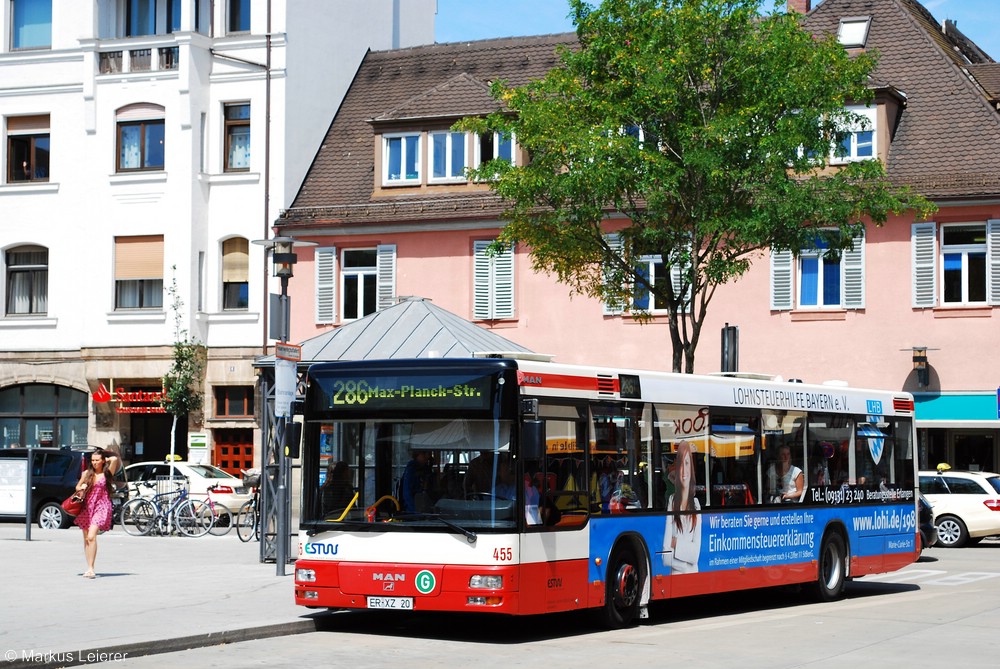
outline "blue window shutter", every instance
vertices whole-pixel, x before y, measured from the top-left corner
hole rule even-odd
[[[776,251],[772,250],[770,268],[771,299],[770,309],[775,310],[791,310],[793,306],[793,275],[794,255],[790,250]]]
[[[394,305],[396,296],[396,286],[395,282],[396,270],[396,245],[391,244],[377,246],[377,309],[382,310]]]
[[[937,227],[935,222],[912,224],[911,229],[912,278],[912,307],[917,308],[933,308],[937,304],[936,281],[937,251],[936,237]]]
[[[853,238],[853,246],[843,251],[841,259],[841,266],[843,274],[843,308],[848,309],[864,309],[866,296],[865,285],[865,237],[863,232],[857,236]]]

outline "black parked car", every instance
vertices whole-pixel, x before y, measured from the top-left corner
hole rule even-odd
[[[12,448],[0,449],[0,458],[10,458],[27,459],[31,454],[32,480],[32,488],[31,509],[32,517],[42,529],[64,528],[71,525],[73,519],[61,509],[61,503],[73,493],[86,464],[91,451],[59,448],[40,447],[38,448]],[[0,517],[24,517],[6,513],[0,508]]]

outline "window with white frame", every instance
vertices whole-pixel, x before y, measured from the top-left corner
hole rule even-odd
[[[165,128],[163,107],[153,104],[139,103],[120,108],[116,113],[117,137],[117,161],[116,168],[118,172],[164,170],[164,137]]]
[[[163,303],[163,235],[158,235],[115,237],[114,271],[115,275],[115,310],[162,309]]]
[[[911,226],[912,302],[915,307],[1000,305],[1000,220],[990,220],[983,222],[967,222],[940,224],[934,222],[916,223]]]
[[[514,253],[512,247],[507,247],[500,254],[492,255],[487,252],[494,240],[479,240],[474,242],[473,293],[473,317],[478,320],[494,320],[514,317]]]
[[[476,154],[476,162],[477,166],[488,161],[498,159],[506,160],[512,164],[516,164],[515,160],[516,154],[516,137],[512,134],[495,132],[477,135]]]
[[[942,269],[942,291],[941,296],[943,304],[985,304],[987,300],[987,260],[986,223],[963,223],[957,224],[942,225],[940,230]]]
[[[250,103],[233,103],[224,105],[225,141],[225,158],[224,171],[228,172],[239,171],[248,171],[250,167]]]
[[[10,249],[5,253],[6,271],[6,315],[45,315],[47,311],[48,271],[48,250],[42,246],[25,245]]]
[[[242,310],[248,310],[249,298],[248,280],[249,272],[249,242],[244,238],[238,237],[225,240],[222,245],[222,272],[223,310],[227,311]]]
[[[337,291],[339,290],[340,321],[355,320],[395,304],[396,246],[392,244],[381,244],[374,248],[360,249],[344,249],[338,258],[336,247],[324,247],[315,249],[316,279],[316,324],[330,324],[336,322]],[[339,273],[336,263],[340,262]]]
[[[12,50],[50,48],[52,36],[52,0],[10,0],[10,44]]]
[[[864,236],[855,237],[851,247],[841,251],[831,251],[828,244],[817,238],[814,248],[802,250],[797,257],[789,250],[771,252],[771,308],[775,310],[806,309],[863,309],[865,304],[864,259]]]
[[[250,24],[251,0],[228,0],[228,32],[232,33],[237,32],[250,32]]]
[[[854,17],[850,18],[841,18],[838,30],[838,41],[846,48],[863,48],[866,44],[870,23],[870,17]]]
[[[848,106],[847,110],[857,116],[856,122],[844,130],[840,143],[834,152],[831,162],[838,163],[875,159],[877,152],[877,111],[875,107],[857,106]]]
[[[420,163],[421,138],[420,133],[401,133],[383,135],[383,184],[388,185],[413,184],[421,183]]]
[[[444,131],[429,133],[430,157],[430,182],[465,182],[465,176],[467,145],[467,133]]]
[[[48,113],[30,116],[8,117],[6,121],[7,131],[7,179],[9,183],[28,181],[49,181],[50,143],[50,118]]]

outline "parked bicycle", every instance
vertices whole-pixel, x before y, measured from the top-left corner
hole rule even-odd
[[[243,470],[244,485],[253,489],[252,498],[241,505],[236,518],[236,524],[237,534],[241,541],[248,542],[252,539],[260,540],[260,509],[259,505],[260,491],[260,473],[257,469]]]
[[[176,490],[157,493],[149,497],[137,497],[128,501],[122,509],[122,523],[126,533],[135,536],[143,536],[155,532],[162,535],[176,533],[193,537],[202,536],[211,530],[216,519],[213,509],[205,502],[190,497],[186,488],[182,487]],[[135,485],[154,489],[157,484],[150,482],[140,482]]]
[[[212,510],[215,517],[209,532],[215,536],[224,536],[233,528],[236,516],[233,513],[225,504],[214,500],[212,494],[221,484],[217,484],[208,487],[205,501]]]

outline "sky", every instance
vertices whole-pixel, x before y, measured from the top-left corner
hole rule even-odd
[[[569,10],[566,0],[437,0],[436,42],[467,41],[500,37],[548,34],[574,31],[574,26],[567,17]],[[958,29],[972,39],[975,43],[995,60],[1000,60],[1000,16],[998,0],[921,0],[923,4],[939,22],[948,19],[956,21]],[[765,9],[769,9],[774,3],[770,0],[765,0]],[[814,0],[814,6],[821,3]]]

